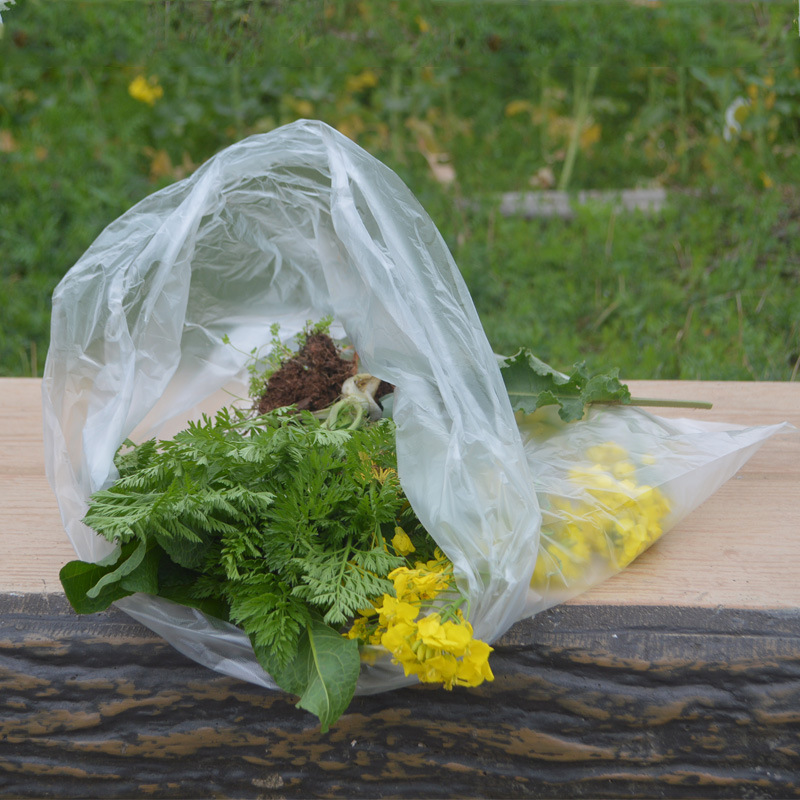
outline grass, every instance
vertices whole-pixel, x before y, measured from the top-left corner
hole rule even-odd
[[[677,196],[659,218],[614,212],[612,208],[598,206],[582,209],[574,221],[523,221],[490,214],[472,229],[480,232],[455,250],[491,342],[499,352],[512,352],[520,342],[534,342],[541,358],[564,368],[581,358],[597,371],[618,365],[626,378],[746,380],[787,380],[798,375],[800,265],[793,245],[800,230],[798,219],[800,196],[789,190],[756,198],[746,195],[721,201],[714,196]],[[758,220],[740,225],[730,223],[741,218]]]
[[[350,136],[399,173],[433,216],[462,270],[494,348],[503,352],[525,343],[559,367],[583,358],[599,369],[618,364],[626,378],[796,379],[800,354],[800,274],[794,248],[800,198],[793,188],[800,177],[800,49],[794,0],[767,3],[695,2],[458,2],[454,0],[165,0],[141,2],[19,0],[5,12],[0,64],[0,375],[40,374],[48,345],[50,296],[55,285],[104,227],[145,195],[185,176],[221,147],[304,116],[323,119]],[[614,214],[610,208],[586,207],[572,221],[506,219],[497,214],[497,192],[547,188],[629,188],[661,185],[670,191],[670,207],[659,215]],[[130,96],[129,86],[139,75],[163,90],[151,103]],[[738,96],[750,102],[738,111],[740,130],[723,137],[725,111]]]

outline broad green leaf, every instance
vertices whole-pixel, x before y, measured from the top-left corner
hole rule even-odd
[[[90,614],[104,610],[115,601],[132,593],[124,589],[118,584],[110,585],[105,591],[94,597],[88,595],[89,590],[96,585],[101,578],[114,568],[113,565],[104,566],[76,560],[67,563],[60,571],[60,579],[68,600],[76,612],[80,614]]]
[[[152,542],[148,546],[143,559],[137,567],[120,581],[120,588],[133,593],[141,592],[151,594],[157,594],[159,586],[158,578],[159,564],[164,551]]]
[[[119,583],[124,578],[134,572],[141,565],[147,550],[147,543],[143,540],[130,543],[122,548],[122,554],[114,569],[108,571],[100,577],[96,584],[87,591],[87,596],[93,599],[98,597],[104,588],[114,583]],[[131,545],[134,545],[133,550],[129,549]]]
[[[300,641],[296,658],[283,670],[272,676],[283,689],[291,693],[300,695],[298,706],[316,715],[321,721],[321,732],[325,733],[347,708],[354,694],[360,669],[360,659],[357,641],[345,638],[316,617],[307,627]]]
[[[617,370],[596,376],[590,376],[583,363],[574,366],[570,376],[560,373],[536,357],[526,348],[501,363],[501,371],[513,410],[529,414],[546,405],[559,405],[559,416],[566,422],[582,419],[586,404],[600,402],[629,403],[631,398],[627,387],[618,380]]]

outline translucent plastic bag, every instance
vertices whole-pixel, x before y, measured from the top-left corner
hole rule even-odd
[[[768,437],[785,426],[781,425],[754,427],[660,418],[636,407],[592,407],[581,421],[562,424],[550,406],[526,417],[519,417],[520,430],[543,515],[538,558],[531,583],[526,616],[573,597],[624,568],[734,475]]]
[[[739,430],[659,420],[632,409],[598,413],[555,436],[523,440],[494,357],[460,273],[433,223],[397,175],[322,122],[301,121],[264,135],[251,137],[217,154],[187,179],[149,196],[109,226],[61,282],[53,296],[52,335],[43,384],[47,475],[57,495],[65,528],[80,559],[96,562],[112,548],[82,524],[90,494],[115,480],[114,454],[124,440],[172,435],[190,420],[231,400],[222,389],[244,394],[245,356],[239,355],[270,340],[270,326],[277,321],[286,337],[296,335],[307,320],[333,315],[338,333],[353,342],[364,369],[396,386],[394,408],[399,477],[418,516],[453,563],[461,590],[468,597],[476,636],[491,642],[519,619],[584,588],[585,580],[531,585],[542,531],[539,493],[552,523],[555,496],[573,496],[569,473],[583,444],[601,444],[610,438],[656,459],[652,466],[672,498],[667,525],[674,523],[730,476],[774,428]],[[236,628],[160,598],[138,594],[116,604],[192,658],[223,673],[266,686],[275,686],[255,660],[248,638]],[[410,682],[388,659],[364,669],[358,691],[379,691]],[[597,580],[620,565],[596,555],[582,574]],[[545,525],[545,546],[555,537]],[[223,344],[226,334],[237,349]]]

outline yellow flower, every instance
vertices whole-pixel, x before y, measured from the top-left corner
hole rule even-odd
[[[406,567],[400,567],[389,573],[388,577],[393,583],[397,597],[412,603],[418,603],[424,600],[431,600],[435,598],[442,592],[449,588],[451,581],[452,573],[441,571],[433,571],[423,567],[412,570]]]
[[[448,620],[441,624],[441,618],[438,612],[427,616],[420,620],[417,625],[419,637],[425,646],[440,650],[444,650],[456,656],[463,655],[472,639],[472,627],[467,623],[460,625]]]
[[[402,622],[413,622],[416,618],[419,612],[418,607],[403,601],[389,595],[384,595],[382,605],[377,608],[379,615],[379,624],[384,627]]]
[[[587,588],[594,566],[604,560],[612,571],[626,566],[653,543],[662,533],[662,521],[669,512],[669,503],[657,488],[638,482],[638,469],[625,449],[615,442],[606,442],[586,449],[586,458],[592,463],[575,465],[567,475],[578,491],[570,497],[551,497],[543,528],[539,554],[531,581],[532,587],[539,591]],[[641,466],[652,466],[655,460],[651,454],[641,457]]]
[[[387,575],[393,583],[396,596],[385,594],[379,599],[373,600],[373,607],[359,611],[356,619],[344,636],[359,640],[362,658],[374,655],[372,645],[380,645],[391,654],[392,660],[402,666],[406,675],[417,675],[421,682],[440,683],[448,690],[457,684],[473,686],[494,678],[488,666],[489,645],[473,639],[474,630],[456,603],[445,606],[445,611],[429,613],[420,619],[421,607],[441,593],[455,588],[452,564],[437,549],[435,558],[425,563],[417,562],[416,569],[401,566]],[[398,525],[392,544],[397,552],[413,547],[407,534]]]
[[[345,88],[348,93],[356,93],[366,89],[375,87],[378,83],[378,78],[374,71],[369,68],[356,75],[347,76]]]
[[[410,538],[400,526],[395,527],[395,535],[392,539],[392,545],[398,555],[405,556],[415,552],[415,548]]]
[[[456,678],[456,684],[467,686],[478,686],[483,680],[492,681],[494,677],[488,662],[489,655],[494,649],[481,640],[473,640],[470,644],[468,652],[460,662]]]
[[[347,638],[352,639],[364,639],[368,636],[367,623],[367,617],[358,617],[354,622],[350,629],[346,634]]]
[[[416,627],[406,622],[400,622],[391,626],[382,634],[380,642],[392,655],[394,660],[402,665],[406,676],[419,673],[421,663],[417,658],[414,650]]]
[[[459,667],[459,663],[453,655],[445,653],[439,653],[424,661],[418,673],[421,681],[429,683],[443,683],[445,689],[452,689]]]
[[[163,97],[163,88],[159,85],[157,76],[152,76],[148,79],[141,75],[139,75],[129,84],[128,91],[131,97],[152,106],[156,103],[155,102]]]

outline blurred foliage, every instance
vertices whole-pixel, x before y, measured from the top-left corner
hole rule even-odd
[[[49,298],[56,283],[106,225],[147,194],[187,175],[218,150],[248,135],[263,133],[301,117],[319,118],[339,129],[399,173],[434,217],[462,269],[496,349],[523,342],[565,366],[587,353],[602,365],[620,364],[629,377],[789,378],[798,373],[798,270],[792,250],[800,144],[800,55],[795,2],[612,0],[605,2],[501,2],[470,0],[143,0],[139,2],[19,0],[4,13],[0,66],[0,374],[40,374],[48,342]],[[617,215],[607,208],[586,209],[570,222],[502,219],[496,214],[497,192],[557,188],[628,188],[662,186],[672,191],[672,207],[661,216]]]

